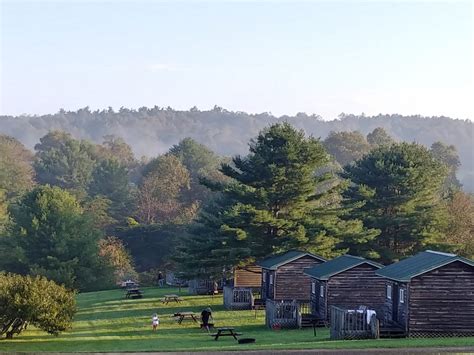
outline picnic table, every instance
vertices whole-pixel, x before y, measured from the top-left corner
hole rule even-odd
[[[173,301],[177,303],[181,302],[183,300],[177,295],[173,294],[171,295],[164,295],[164,296],[161,300],[162,303],[167,304]]]
[[[213,339],[217,341],[219,337],[224,336],[233,336],[235,340],[239,340],[237,338],[237,336],[243,335],[240,333],[238,333],[233,330],[235,330],[234,328],[227,327],[223,328],[217,328],[217,333],[213,334],[209,334],[215,338]]]
[[[189,319],[187,320],[192,320],[197,323],[198,321],[198,320],[195,313],[193,312],[179,312],[174,314],[174,316],[178,318],[178,324],[180,324],[184,321],[183,320]]]
[[[142,298],[143,296],[143,295],[142,291],[137,288],[130,288],[129,290],[128,288],[125,297],[126,298],[134,298],[132,299],[138,298]]]

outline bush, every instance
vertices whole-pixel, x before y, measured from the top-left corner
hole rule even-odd
[[[67,290],[66,288],[46,279],[45,277],[38,276],[34,277],[0,273],[0,336],[6,335],[7,338],[12,338],[14,333],[19,334],[30,324],[51,334],[56,335],[65,330],[71,327],[73,317],[76,311],[75,292]]]

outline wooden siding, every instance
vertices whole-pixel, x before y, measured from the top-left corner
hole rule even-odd
[[[323,319],[329,319],[330,314],[329,310],[331,306],[346,309],[356,309],[358,306],[363,305],[376,311],[378,317],[383,317],[386,292],[385,279],[375,274],[377,268],[371,265],[363,264],[350,269],[330,277],[327,282],[312,279],[316,286],[315,293],[311,295],[312,301],[312,309],[317,310],[314,314]],[[320,297],[320,287],[324,285],[324,297]]]
[[[237,268],[234,272],[234,287],[242,287],[259,288],[261,287],[262,271],[261,267],[254,266],[250,266],[245,268]]]
[[[275,292],[273,299],[278,300],[308,300],[310,296],[311,283],[310,282],[310,277],[304,274],[304,269],[309,268],[322,262],[309,256],[304,256],[281,266],[276,270],[276,274],[274,278]]]
[[[458,261],[452,263],[416,277],[412,279],[409,287],[410,291],[409,298],[409,333],[457,333],[474,332],[474,267],[470,266]]]

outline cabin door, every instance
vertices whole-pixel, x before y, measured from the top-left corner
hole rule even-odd
[[[398,323],[399,321],[398,313],[399,295],[399,288],[398,284],[393,284],[392,289],[392,321]]]

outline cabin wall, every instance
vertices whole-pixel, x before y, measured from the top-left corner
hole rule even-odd
[[[309,256],[304,256],[281,266],[276,270],[275,283],[275,294],[273,299],[280,300],[299,300],[303,301],[309,299],[311,285],[310,284],[310,277],[304,274],[304,269],[308,268],[321,263],[321,261]]]
[[[385,283],[385,279],[375,274],[377,268],[371,265],[363,264],[350,269],[330,277],[327,283],[327,308],[334,306],[347,309],[355,309],[362,305],[374,310],[377,312],[377,317],[383,317],[383,311],[384,307],[386,290]]]
[[[458,261],[457,261],[411,279],[409,300],[410,304],[409,325],[409,331],[410,335],[418,335],[434,333],[457,334],[462,334],[467,333],[474,334],[474,267]]]
[[[234,287],[241,287],[260,288],[262,280],[262,268],[255,266],[250,266],[245,268],[237,268],[234,272]]]

